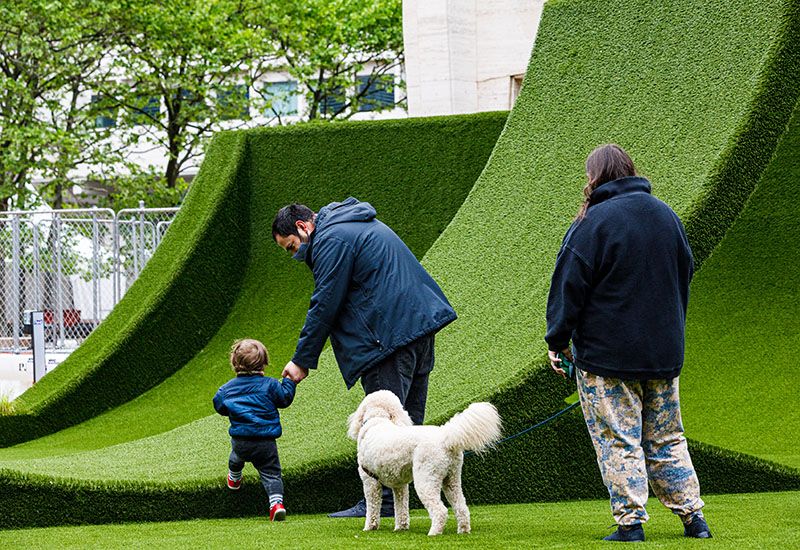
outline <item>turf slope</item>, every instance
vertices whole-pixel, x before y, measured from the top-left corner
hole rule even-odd
[[[654,181],[655,194],[667,201],[685,219],[699,260],[704,260],[736,217],[770,159],[797,97],[797,3],[792,1],[744,2],[672,2],[667,6],[632,0],[613,3],[565,0],[548,2],[522,93],[486,167],[455,218],[423,259],[455,305],[461,318],[438,337],[436,370],[430,387],[429,418],[440,421],[473,400],[489,397],[501,404],[509,432],[558,409],[572,389],[543,370],[544,299],[556,250],[579,200],[583,157],[598,142],[616,141],[634,152],[639,169]],[[161,386],[173,384],[171,391],[153,390],[130,404],[131,411],[157,410],[141,423],[106,422],[106,443],[127,442],[106,447],[81,443],[82,437],[61,436],[2,451],[0,458],[6,481],[3,499],[15,499],[29,510],[44,502],[53,512],[53,522],[92,521],[84,509],[86,494],[109,505],[107,522],[123,502],[130,519],[154,517],[169,505],[173,517],[224,515],[257,508],[258,488],[253,482],[236,503],[219,492],[219,474],[227,449],[223,420],[212,415],[189,423],[173,409],[190,409],[199,417],[218,374],[201,374],[223,363],[229,340],[246,333],[267,339],[277,366],[288,360],[297,326],[272,320],[301,315],[309,287],[308,275],[269,245],[268,221],[277,206],[296,198],[318,206],[320,188],[300,170],[279,185],[264,185],[281,166],[272,155],[276,142],[267,132],[247,134],[235,179],[250,206],[250,226],[241,232],[250,242],[248,261],[223,324],[190,364]],[[344,439],[342,422],[359,398],[358,392],[345,393],[329,353],[318,371],[302,384],[296,404],[284,415],[285,434],[280,444],[289,487],[294,483],[297,509],[321,509],[343,503],[358,490],[351,477],[353,445]],[[500,500],[599,495],[595,467],[579,418],[571,415],[502,457],[485,460],[483,478],[499,475],[507,464],[523,464],[535,473],[529,483],[492,496]],[[776,479],[792,481],[792,474],[762,463],[745,463],[722,451],[696,446],[709,477],[724,464],[749,481],[732,487],[752,491],[754,479],[775,488]],[[343,181],[331,191],[369,198],[369,189]],[[406,195],[408,210],[442,200],[419,193]],[[336,161],[341,151],[316,150],[316,166]],[[282,292],[265,301],[265,279]],[[36,521],[30,514],[19,514],[17,524]],[[382,174],[372,174],[369,182],[379,189]],[[78,512],[67,518],[58,510],[71,507]],[[178,415],[159,425],[161,416]],[[150,436],[134,440],[130,433]]]

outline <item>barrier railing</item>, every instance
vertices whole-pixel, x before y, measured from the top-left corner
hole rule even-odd
[[[23,311],[28,310],[44,310],[46,349],[70,350],[76,348],[108,314],[139,275],[168,230],[178,208],[147,208],[140,202],[140,207],[117,212],[104,208],[0,212],[0,343],[0,351],[18,351],[31,348],[29,338],[22,333]]]

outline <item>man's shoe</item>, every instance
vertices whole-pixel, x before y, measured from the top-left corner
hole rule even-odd
[[[353,518],[366,517],[366,504],[364,499],[362,499],[350,508],[329,514],[328,517],[337,518]]]
[[[352,507],[344,510],[329,514],[328,517],[337,518],[361,518],[366,517],[366,503],[363,498]],[[394,517],[394,510],[393,503],[388,503],[384,502],[381,507],[381,517]]]
[[[603,538],[604,541],[627,542],[645,542],[645,535],[641,523],[629,526],[618,526],[615,532]]]
[[[695,513],[688,518],[684,523],[684,537],[699,538],[703,539],[712,538],[709,527],[702,514]]]
[[[227,477],[227,487],[231,490],[239,490],[241,486],[242,482],[241,478],[237,480],[232,479],[232,478],[229,471],[229,473]]]
[[[270,521],[277,522],[285,520],[286,514],[286,509],[282,503],[278,502],[271,507],[269,514]]]

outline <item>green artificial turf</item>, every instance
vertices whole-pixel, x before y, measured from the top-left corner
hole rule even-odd
[[[544,364],[544,308],[552,265],[562,237],[580,201],[585,155],[597,144],[614,140],[630,150],[641,172],[652,179],[655,192],[684,218],[699,260],[705,259],[736,216],[771,157],[797,97],[798,1],[684,0],[661,4],[642,0],[561,0],[547,3],[523,90],[487,165],[465,202],[423,260],[459,312],[459,320],[437,336],[437,365],[431,379],[428,413],[438,423],[477,399],[493,399],[503,414],[508,434],[554,413],[575,389],[548,372]],[[233,305],[224,311],[224,323],[186,366],[153,391],[81,427],[0,452],[0,503],[18,507],[2,525],[91,521],[91,501],[102,500],[102,520],[229,515],[240,505],[214,498],[228,448],[224,419],[208,415],[213,388],[227,378],[225,359],[230,340],[247,335],[262,338],[271,350],[274,374],[290,358],[311,288],[310,274],[272,244],[268,225],[277,207],[297,199],[315,207],[351,194],[370,201],[420,255],[464,198],[442,182],[475,155],[457,125],[443,121],[435,139],[427,139],[413,120],[367,124],[245,132],[245,148],[235,180],[245,188],[228,215],[246,225],[247,255],[234,263],[243,273],[228,286],[208,287],[203,277],[176,279],[200,294],[224,292]],[[283,414],[284,436],[279,443],[288,483],[295,487],[296,509],[332,509],[359,494],[353,469],[354,444],[344,437],[344,421],[361,397],[359,389],[346,393],[331,353],[325,352],[319,370],[300,385],[295,404]],[[581,419],[573,414],[464,473],[473,485],[490,478],[509,491],[487,490],[483,497],[497,501],[597,496],[603,491]],[[796,474],[762,462],[752,462],[698,445],[703,479],[715,478],[714,490],[752,490],[797,482]],[[150,355],[173,341],[156,337],[140,341]],[[258,486],[251,482],[245,506],[255,507]],[[51,516],[41,521],[35,511],[50,501]],[[24,431],[0,423],[0,430],[22,438]],[[89,399],[78,382],[68,395]],[[193,186],[193,195],[205,193],[201,184]],[[705,421],[686,414],[687,423]],[[525,470],[523,482],[511,472]],[[165,274],[149,270],[153,281]]]
[[[796,393],[800,376],[800,203],[796,186],[800,179],[800,109],[799,105],[770,165],[739,218],[693,282],[688,318],[686,368],[682,377],[683,411],[689,436],[723,447],[741,451],[800,469],[800,410]]]
[[[262,517],[235,519],[34,529],[0,532],[0,546],[11,548],[175,548],[417,548],[421,546],[435,548],[563,548],[608,547],[598,539],[612,531],[606,527],[612,523],[606,500],[558,503],[485,506],[471,506],[472,534],[457,535],[452,511],[443,536],[426,537],[430,522],[424,510],[412,510],[410,531],[393,533],[393,518],[383,518],[380,531],[364,533],[362,519],[332,519],[322,516],[288,515],[286,522],[271,524]],[[707,498],[705,510],[714,539],[703,541],[685,539],[678,519],[651,498],[649,509],[651,518],[645,527],[647,541],[642,547],[675,548],[796,548],[800,537],[800,492],[713,496]]]
[[[380,219],[392,226],[420,259],[452,218],[484,166],[504,124],[507,113],[485,113],[472,115],[319,126],[309,125],[226,134],[215,143],[188,198],[205,194],[205,174],[219,171],[214,158],[233,155],[229,135],[242,136],[248,147],[247,161],[241,160],[242,179],[253,189],[244,198],[230,205],[228,215],[248,223],[253,242],[238,258],[216,257],[244,275],[244,288],[230,288],[232,307],[225,311],[226,321],[213,338],[178,372],[151,391],[114,410],[75,427],[11,451],[4,456],[26,457],[70,453],[114,444],[163,432],[214,412],[209,397],[231,376],[227,356],[231,341],[246,336],[262,339],[268,346],[273,364],[270,374],[277,376],[292,353],[306,313],[312,278],[305,267],[293,261],[271,241],[271,221],[280,206],[297,200],[316,208],[351,195],[372,203],[378,210]],[[203,321],[183,318],[183,303],[174,303],[173,322],[190,332]],[[201,277],[185,280],[198,296],[220,292]],[[154,352],[173,343],[152,338],[139,345]],[[219,245],[222,249],[237,243],[238,234],[231,229]],[[140,371],[134,369],[116,381],[123,386]],[[179,218],[195,215],[189,203]],[[92,352],[96,339],[79,348]],[[151,269],[151,279],[165,275]],[[58,372],[69,375],[72,364]],[[91,399],[76,397],[82,403]]]

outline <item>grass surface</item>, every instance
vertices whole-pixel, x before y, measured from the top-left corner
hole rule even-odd
[[[289,515],[286,522],[271,524],[263,518],[217,520],[0,531],[0,546],[8,548],[232,548],[454,548],[530,548],[535,547],[558,548],[608,547],[598,539],[612,531],[605,527],[612,523],[606,500],[546,504],[530,504],[471,507],[473,533],[458,536],[451,511],[444,535],[434,538],[426,537],[430,522],[424,510],[413,510],[409,532],[393,533],[393,519],[383,518],[379,532],[362,533],[363,519],[331,519],[324,516]],[[800,537],[800,492],[713,496],[706,498],[706,513],[714,538],[706,541],[685,539],[678,519],[651,498],[650,507],[651,520],[645,526],[647,541],[643,547],[672,548],[795,548]]]
[[[225,419],[209,415],[212,390],[229,376],[225,355],[232,339],[245,336],[262,338],[271,350],[274,374],[290,358],[311,290],[311,274],[272,244],[268,224],[278,207],[297,199],[315,208],[350,195],[373,202],[381,218],[397,230],[419,256],[439,236],[423,260],[459,312],[459,320],[437,336],[437,364],[431,380],[427,417],[438,423],[473,401],[490,398],[499,405],[509,433],[554,413],[574,389],[544,369],[545,302],[553,263],[562,237],[580,201],[585,155],[598,143],[617,141],[631,152],[641,172],[652,179],[655,194],[670,204],[686,221],[695,247],[704,259],[734,219],[770,159],[798,95],[796,63],[800,17],[797,0],[678,0],[664,4],[640,0],[561,0],[547,3],[522,93],[484,170],[454,218],[448,223],[484,163],[490,133],[442,119],[435,133],[423,120],[306,127],[246,132],[246,153],[240,166],[246,198],[230,210],[247,222],[248,254],[237,266],[243,271],[241,285],[232,291],[224,323],[184,368],[153,390],[117,410],[71,430],[0,452],[0,468],[5,468],[3,506],[26,505],[15,521],[34,522],[43,497],[24,491],[26,476],[41,474],[36,486],[62,492],[53,504],[53,522],[89,517],[92,491],[106,492],[104,504],[145,517],[165,513],[214,516],[230,513],[232,505],[212,500],[228,450]],[[317,370],[301,384],[294,405],[284,413],[281,457],[300,509],[334,508],[358,493],[352,466],[355,445],[344,437],[344,421],[362,396],[360,390],[346,392],[329,350]],[[484,491],[486,498],[526,500],[598,495],[597,474],[584,428],[576,417],[542,430],[489,466],[467,475],[473,481],[490,479],[509,489]],[[753,490],[754,469],[769,473],[772,467],[745,462],[726,482]],[[199,277],[181,280],[201,293],[218,291]],[[721,420],[694,412],[686,424],[708,422],[718,430]],[[151,352],[170,343],[156,337],[143,343]],[[511,471],[527,471],[525,484],[518,481]],[[714,452],[702,462],[712,475]],[[146,506],[150,489],[159,503]],[[796,279],[783,282],[796,290]],[[250,507],[258,495],[249,491]]]
[[[767,171],[735,224],[694,281],[688,317],[686,361],[689,366],[681,381],[683,413],[688,420],[688,434],[703,441],[751,454],[800,469],[800,410],[796,394],[800,371],[800,205],[796,185],[800,178],[800,107],[799,103],[793,118]]]

